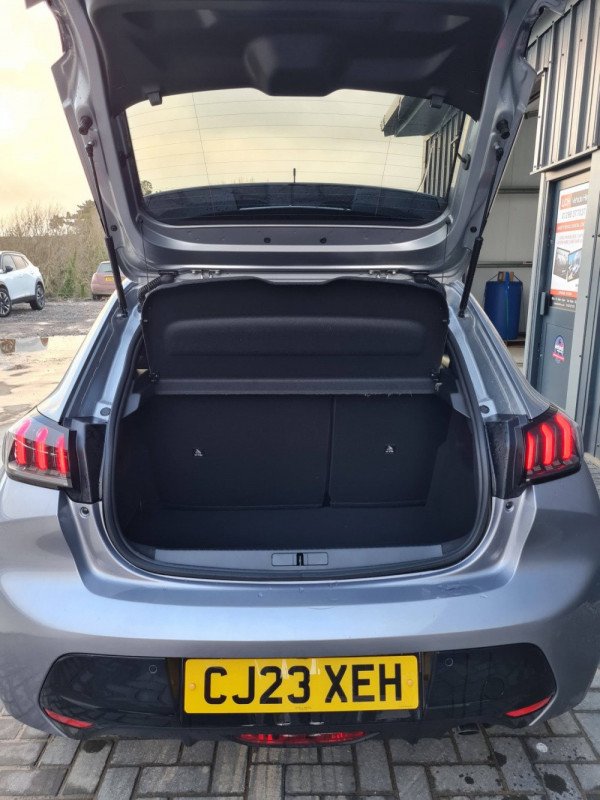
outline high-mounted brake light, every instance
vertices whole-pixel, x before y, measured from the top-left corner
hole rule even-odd
[[[4,461],[8,475],[20,481],[56,488],[72,487],[72,474],[69,451],[69,430],[41,416],[31,415],[16,423],[6,434],[4,449]]]
[[[527,425],[523,432],[524,438],[524,481],[528,484],[548,479],[578,469],[580,465],[580,456],[578,450],[576,429],[574,423],[561,412],[555,410],[551,415],[547,415]]]

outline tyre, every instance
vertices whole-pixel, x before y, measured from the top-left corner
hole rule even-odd
[[[45,305],[45,291],[43,286],[40,282],[36,286],[35,295],[35,299],[29,303],[33,310],[42,310]]]
[[[99,301],[103,299],[101,295],[96,294],[92,294],[92,299],[95,301]]]
[[[0,317],[7,317],[11,312],[12,308],[12,304],[10,296],[7,289],[3,286],[0,286]]]

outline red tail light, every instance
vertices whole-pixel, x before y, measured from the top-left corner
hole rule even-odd
[[[575,471],[580,466],[580,456],[578,450],[577,434],[574,423],[558,410],[535,421],[526,426],[523,432],[524,438],[524,479],[526,483],[532,483],[554,477],[569,472]]]
[[[42,472],[47,473],[49,468],[49,455],[46,443],[49,431],[47,427],[40,427],[35,436],[35,442],[34,459],[36,468]]]
[[[93,723],[68,717],[46,708],[44,710],[47,716],[58,723],[79,729],[86,729],[92,727]]]
[[[14,434],[14,455],[17,465],[25,467],[28,461],[28,455],[25,437],[28,430],[31,424],[31,419],[27,418],[23,422],[19,423]]]
[[[549,703],[552,698],[552,694],[541,700],[530,705],[526,706],[505,713],[505,715],[512,718],[517,718],[531,714],[542,709]]]
[[[29,416],[15,424],[6,434],[4,450],[4,460],[8,475],[18,480],[40,485],[58,488],[72,486],[72,474],[69,451],[69,430],[41,416]]]
[[[364,731],[355,731],[353,732],[342,732],[311,734],[241,734],[237,739],[241,742],[249,745],[266,746],[310,746],[321,745],[342,744],[350,742],[354,742],[365,737]]]

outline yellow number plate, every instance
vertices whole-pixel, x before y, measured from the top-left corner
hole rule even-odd
[[[416,709],[419,704],[418,660],[414,655],[345,658],[269,659],[190,659],[185,662],[184,677],[184,711],[190,714],[224,713],[357,711],[407,709]]]
[[[112,282],[114,280],[113,276],[108,276],[110,277],[105,277],[105,282]]]

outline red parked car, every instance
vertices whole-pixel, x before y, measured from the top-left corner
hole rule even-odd
[[[115,289],[115,284],[114,279],[109,261],[104,261],[99,264],[97,269],[93,275],[91,281],[91,292],[93,300],[100,300],[112,294]]]

